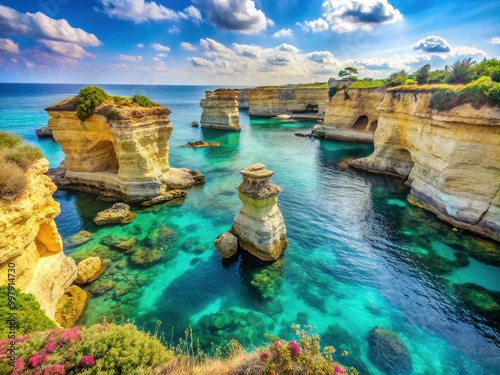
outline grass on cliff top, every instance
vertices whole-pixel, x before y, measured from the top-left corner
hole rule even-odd
[[[328,87],[328,84],[325,82],[317,82],[315,83],[291,84],[279,86],[265,86],[255,87],[258,89],[269,91],[288,89],[325,89],[325,91]]]
[[[441,84],[428,84],[420,85],[417,84],[413,85],[402,85],[393,87],[386,90],[389,92],[404,92],[425,93],[429,92],[432,93],[441,90],[457,91],[464,86],[463,85]]]
[[[347,86],[348,89],[353,88],[351,89],[357,88],[355,89],[374,88],[381,87],[385,85],[385,80],[359,80]]]

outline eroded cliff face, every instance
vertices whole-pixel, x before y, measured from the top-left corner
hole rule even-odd
[[[230,89],[218,89],[214,91],[206,91],[206,97],[200,101],[200,104],[203,109],[200,122],[202,127],[214,129],[240,131],[238,103],[237,99],[238,95],[238,91]]]
[[[0,285],[8,285],[8,268],[13,268],[15,272],[15,287],[24,293],[32,293],[37,299],[49,318],[54,320],[56,307],[63,294],[77,276],[77,268],[74,261],[62,252],[62,241],[55,224],[54,219],[60,212],[59,204],[52,198],[52,194],[56,189],[50,178],[44,175],[50,165],[46,159],[41,159],[36,162],[26,171],[27,181],[27,188],[23,195],[12,201],[0,200]]]
[[[353,161],[351,165],[374,172],[393,174],[407,179],[407,183],[411,188],[409,199],[411,203],[433,212],[441,219],[453,225],[485,236],[500,241],[500,111],[498,107],[485,106],[480,109],[474,109],[469,103],[448,111],[441,112],[429,109],[430,93],[412,93],[388,92],[379,108],[380,116],[374,141],[375,149],[371,156]]]
[[[104,197],[131,202],[142,202],[161,197],[170,189],[184,189],[204,181],[200,172],[171,168],[168,162],[168,144],[173,128],[168,117],[170,110],[159,105],[147,108],[136,105],[116,106],[106,102],[84,121],[79,120],[76,111],[64,101],[46,109],[51,117],[48,124],[52,130],[54,138],[61,146],[65,154],[65,159],[61,169],[49,173],[58,187],[78,190],[98,194]]]
[[[325,115],[323,123],[316,125],[312,131],[315,136],[348,141],[367,143],[373,143],[374,134],[378,124],[379,114],[378,107],[383,101],[385,94],[385,88],[351,89],[347,87],[346,89],[340,89],[328,102],[326,106]]]
[[[268,88],[255,88],[250,90],[249,97],[249,116],[271,117],[281,114],[303,113],[307,114],[312,118],[322,119],[324,115],[326,104],[328,100],[328,90],[325,88],[287,88],[272,87]]]

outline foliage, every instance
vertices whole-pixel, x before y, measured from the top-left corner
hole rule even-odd
[[[457,84],[466,84],[472,81],[475,75],[475,69],[476,61],[472,60],[472,58],[464,58],[466,59],[456,61],[450,66],[446,65],[444,69],[450,73],[450,75],[447,80],[448,83]]]
[[[440,111],[444,111],[449,110],[453,108],[459,104],[457,104],[459,93],[455,91],[445,89],[441,89],[433,93],[430,100],[429,107]]]
[[[143,95],[138,94],[134,94],[132,97],[132,99],[133,101],[141,106],[146,107],[150,107],[154,104],[153,103],[150,99]]]
[[[328,90],[328,94],[329,98],[331,98],[339,91],[339,87],[337,86],[335,87],[330,87]]]
[[[5,303],[0,304],[0,321],[4,323],[0,327],[0,340],[6,339],[9,335],[9,324],[5,324],[11,316],[11,312],[15,311],[15,332],[16,336],[20,336],[40,330],[44,330],[56,327],[55,323],[49,319],[41,309],[39,304],[33,295],[20,292],[14,288],[15,298],[13,301],[14,305],[10,306]],[[0,297],[1,301],[9,301],[9,295],[8,286],[0,286]],[[15,310],[10,310],[11,306]],[[12,290],[10,295],[12,297]]]
[[[434,84],[418,85],[406,85],[398,86],[387,89],[388,92],[416,92],[414,93],[423,92],[435,92],[439,90],[445,90],[456,91],[462,87],[461,85],[439,84]]]
[[[26,169],[36,161],[43,157],[42,153],[39,149],[24,142],[21,137],[14,134],[0,131],[0,151],[6,159],[19,165],[22,169]]]
[[[321,351],[320,339],[311,326],[305,326],[303,330],[299,325],[294,324],[292,327],[298,340],[285,341],[276,336],[267,334],[265,335],[273,342],[261,352],[260,357],[261,361],[266,363],[266,367],[265,374],[330,374],[357,374],[356,370],[352,368],[348,370],[343,367],[339,364],[332,360],[332,356],[335,350],[332,346],[326,346]],[[343,355],[348,355],[346,351]]]
[[[78,93],[77,100],[77,114],[79,118],[83,121],[93,113],[95,109],[107,99],[108,95],[101,88],[94,86],[87,86]]]
[[[342,70],[338,73],[339,77],[345,78],[348,79],[354,78],[358,74],[358,70],[356,67],[350,66],[348,66]]]
[[[128,98],[120,96],[115,95],[114,97],[113,95],[113,100],[115,104],[118,104],[122,103],[122,102],[127,100]]]
[[[386,85],[390,87],[393,87],[403,85],[408,77],[408,75],[405,70],[400,70],[402,71],[396,72],[391,74],[386,81]]]
[[[429,79],[429,74],[431,66],[430,64],[426,64],[420,68],[416,71],[415,78],[417,83],[420,85],[427,83]]]
[[[500,60],[494,58],[489,60],[485,59],[481,62],[475,67],[476,73],[478,77],[483,76],[489,76],[492,80],[496,82],[500,82]]]
[[[27,185],[27,180],[24,171],[16,164],[8,160],[2,155],[0,153],[0,165],[2,166],[0,169],[0,199],[7,199],[11,200],[22,195],[26,189]]]
[[[430,71],[428,76],[427,83],[431,84],[442,83],[446,83],[450,74],[451,73],[445,70],[436,70],[434,71]]]
[[[350,88],[362,89],[363,88],[374,88],[383,86],[386,82],[383,80],[363,79],[359,80],[348,86]]]

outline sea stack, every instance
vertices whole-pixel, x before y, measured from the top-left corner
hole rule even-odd
[[[281,188],[269,181],[274,172],[265,169],[264,164],[258,163],[245,168],[240,172],[243,176],[243,182],[235,188],[239,191],[239,197],[242,201],[242,205],[234,220],[232,227],[230,231],[237,237],[240,248],[249,252],[258,258],[265,261],[274,261],[281,257],[288,244],[286,236],[286,230],[283,217],[277,203],[277,195],[281,192]]]
[[[239,91],[231,89],[218,89],[214,91],[206,91],[206,97],[199,102],[203,110],[201,117],[201,127],[204,128],[236,131],[240,131],[239,118],[238,103],[237,99]]]

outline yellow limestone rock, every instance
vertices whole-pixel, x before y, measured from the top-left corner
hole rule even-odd
[[[243,176],[243,181],[237,188],[242,205],[235,218],[230,232],[236,236],[240,247],[249,252],[258,258],[265,261],[273,261],[281,257],[288,244],[285,225],[282,214],[277,204],[277,195],[282,189],[269,181],[274,172],[265,169],[263,164],[258,163],[244,169],[240,172]]]
[[[350,162],[352,166],[375,172],[391,174],[404,177],[411,188],[408,202],[433,212],[439,218],[458,228],[466,229],[493,239],[500,241],[500,108],[487,105],[475,110],[470,104],[462,105],[445,112],[429,109],[430,93],[387,92],[383,102],[379,107],[380,113],[379,123],[374,142],[375,150],[370,156]]]
[[[377,108],[383,101],[385,94],[385,88],[352,89],[348,88],[338,90],[338,91],[329,101],[326,107],[325,115],[323,123],[315,125],[313,132],[315,136],[348,141],[367,143],[373,143],[374,134],[378,124],[379,112]]]
[[[238,103],[237,99],[238,95],[238,91],[231,89],[218,89],[214,91],[206,91],[206,97],[199,102],[203,110],[200,123],[202,128],[207,128],[225,130],[240,131]]]
[[[23,195],[12,201],[0,201],[0,285],[7,285],[8,280],[7,276],[9,265],[15,269],[15,287],[26,293],[32,292],[49,318],[54,319],[55,310],[59,300],[76,277],[77,268],[73,260],[65,255],[62,250],[62,241],[55,224],[54,219],[60,212],[59,204],[51,197],[56,187],[44,173],[48,170],[49,162],[45,159],[39,159],[26,172],[27,181],[28,185]]]
[[[48,124],[52,130],[54,138],[61,146],[65,154],[65,159],[61,168],[51,170],[49,174],[58,187],[83,191],[126,202],[143,202],[162,196],[171,189],[185,189],[193,185],[205,182],[202,174],[197,171],[171,168],[168,162],[168,144],[173,128],[170,124],[169,109],[157,104],[150,107],[142,107],[132,102],[125,105],[116,105],[111,98],[101,104],[92,115],[82,122],[78,117],[73,97],[46,108],[50,118]]]

